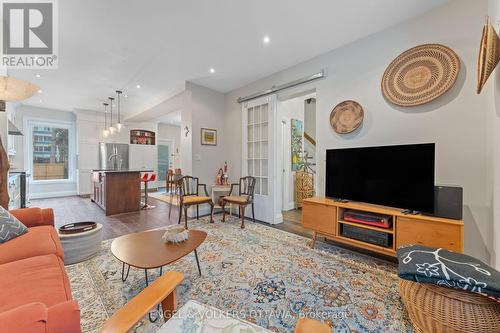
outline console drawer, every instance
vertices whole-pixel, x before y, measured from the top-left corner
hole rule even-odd
[[[304,227],[323,234],[334,235],[336,234],[336,207],[333,206],[311,203],[304,201],[302,209],[302,223],[303,227]]]
[[[397,217],[396,230],[396,249],[403,245],[417,244],[426,246],[446,249],[461,253],[463,250],[462,246],[463,242],[463,225],[451,223],[445,223],[426,220],[415,219],[404,217]]]

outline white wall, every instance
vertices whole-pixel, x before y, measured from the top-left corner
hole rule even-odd
[[[488,137],[488,170],[487,174],[489,177],[487,189],[489,196],[489,201],[491,205],[491,211],[492,225],[489,231],[490,239],[493,248],[492,255],[492,262],[496,265],[496,269],[500,269],[500,143],[500,75],[497,68],[485,85],[485,89],[489,89],[493,90],[490,107],[488,109],[487,129]],[[492,24],[498,33],[498,25],[497,23],[500,19],[500,0],[489,0],[489,6],[488,11]]]
[[[208,187],[207,189],[210,194],[210,185],[214,184],[216,175],[219,168],[223,166],[227,156],[223,145],[225,137],[224,128],[225,121],[224,114],[224,95],[213,90],[187,82],[186,89],[191,92],[191,99],[189,107],[192,114],[192,152],[193,160],[192,165],[193,175],[199,177],[201,183],[206,183]],[[217,146],[201,145],[201,128],[217,129]],[[230,180],[234,180],[234,169],[232,165],[229,165],[229,170]]]
[[[316,89],[317,99],[317,133],[319,188],[320,195],[324,190],[324,162],[326,149],[333,148],[429,142],[436,142],[436,180],[438,184],[458,184],[464,187],[464,200],[471,213],[465,216],[465,251],[488,261],[492,249],[487,240],[490,223],[487,192],[486,161],[487,156],[485,127],[488,102],[486,94],[477,96],[475,90],[477,53],[484,16],[487,11],[487,1],[454,0],[446,5],[417,18],[340,48],[321,56],[253,83],[226,95],[226,123],[224,129],[225,136],[232,139],[225,149],[234,170],[241,170],[241,108],[237,98],[315,73],[324,68],[329,78],[292,89],[296,91]],[[398,108],[385,101],[380,91],[380,80],[385,69],[396,56],[405,50],[423,43],[441,43],[453,48],[462,60],[462,69],[458,80],[453,89],[436,101],[423,106],[410,108]],[[330,127],[328,119],[332,108],[345,99],[357,100],[365,109],[365,120],[361,128],[355,132],[347,135],[338,135]],[[478,240],[473,240],[472,234],[480,236]]]

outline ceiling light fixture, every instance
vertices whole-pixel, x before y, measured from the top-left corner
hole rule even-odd
[[[104,107],[104,124],[103,137],[105,137],[105,138],[109,136],[109,130],[107,128],[107,109],[108,103],[103,103]]]
[[[142,87],[140,86],[142,85],[138,84],[137,83],[136,88],[140,89]]]
[[[35,95],[40,88],[34,84],[26,81],[7,76],[0,76],[0,100],[9,102],[10,101],[18,101],[26,99]]]
[[[113,125],[113,104],[114,98],[112,97],[108,97],[108,98],[110,102],[110,125],[108,129],[109,129],[110,134],[114,134],[114,133],[116,129]]]
[[[35,77],[40,78],[42,76],[39,74],[35,74]]]
[[[209,70],[211,74],[214,74],[215,73],[215,69],[214,68],[210,68],[210,70]]]
[[[263,41],[264,44],[269,44],[270,43],[270,39],[269,36],[264,36]]]
[[[40,89],[39,88],[38,93],[43,93],[43,91],[44,90]]]
[[[118,121],[116,125],[118,132],[120,132],[123,126],[121,123],[120,115],[121,113],[120,100],[120,96],[122,93],[122,91],[118,90],[116,90],[117,98],[117,107]]]

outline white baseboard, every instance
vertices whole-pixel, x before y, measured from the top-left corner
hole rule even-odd
[[[52,198],[59,197],[74,196],[78,195],[77,191],[59,191],[55,192],[37,193],[30,193],[30,199],[39,199]]]
[[[286,203],[284,208],[283,210],[287,211],[295,209],[295,202],[293,201],[289,201],[291,202]]]

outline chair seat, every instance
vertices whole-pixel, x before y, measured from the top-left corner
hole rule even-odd
[[[240,204],[247,204],[249,203],[249,199],[247,195],[243,195],[239,196],[226,196],[222,198],[222,200],[229,203]]]
[[[195,205],[199,204],[208,203],[212,201],[211,197],[203,196],[188,196],[183,198],[183,205]]]

